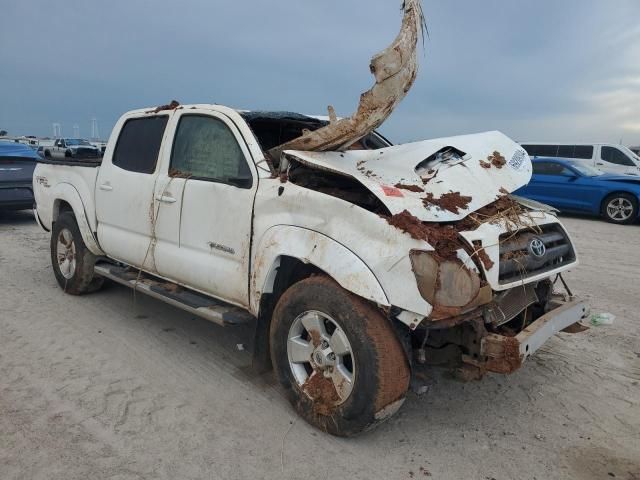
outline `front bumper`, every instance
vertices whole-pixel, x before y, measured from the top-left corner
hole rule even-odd
[[[483,370],[500,373],[511,373],[521,367],[525,360],[541,347],[550,337],[585,318],[589,315],[589,308],[586,302],[573,296],[570,300],[554,299],[553,304],[554,308],[533,322],[514,337],[490,333],[481,339],[481,357],[485,360],[471,362]]]

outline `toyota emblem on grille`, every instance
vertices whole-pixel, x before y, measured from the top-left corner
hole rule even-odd
[[[546,247],[544,243],[541,239],[537,238],[533,238],[529,243],[528,248],[531,254],[536,257],[540,258],[544,256],[546,252]]]

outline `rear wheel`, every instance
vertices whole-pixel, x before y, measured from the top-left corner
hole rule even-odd
[[[377,424],[392,415],[402,404],[409,384],[410,372],[405,353],[390,323],[377,308],[341,288],[335,281],[323,276],[316,276],[301,281],[290,287],[279,300],[273,315],[270,336],[272,360],[277,375],[282,385],[287,389],[291,403],[302,417],[313,425],[334,435],[345,436],[354,435]]]
[[[74,216],[71,212],[63,212],[53,225],[51,233],[51,258],[54,274],[61,288],[67,293],[78,295],[99,289],[103,282],[101,277],[94,276],[95,255],[88,250],[82,238]]]
[[[626,193],[615,193],[610,195],[604,200],[602,210],[605,217],[609,222],[621,224],[627,224],[632,222],[638,217],[638,200],[633,196]]]

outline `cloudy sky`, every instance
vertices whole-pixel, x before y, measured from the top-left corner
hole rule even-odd
[[[334,105],[339,115],[348,115],[355,109],[360,92],[370,88],[369,58],[393,39],[401,23],[400,0],[273,0],[269,1],[171,0],[2,0],[0,38],[0,128],[15,134],[51,135],[53,121],[63,124],[63,134],[71,135],[77,123],[83,136],[90,136],[91,117],[98,118],[101,136],[106,137],[119,115],[127,110],[165,103],[174,98],[183,103],[219,103],[240,108],[289,110],[307,113],[324,113],[328,104]],[[421,68],[413,90],[380,130],[396,142],[497,129],[517,140],[604,141],[640,144],[640,0],[423,0],[430,33],[421,56]]]

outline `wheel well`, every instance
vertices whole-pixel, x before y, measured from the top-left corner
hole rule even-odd
[[[271,292],[262,294],[260,301],[259,312],[254,341],[254,353],[253,357],[254,369],[260,371],[264,371],[271,368],[271,363],[269,347],[269,332],[273,310],[281,296],[291,285],[314,275],[325,274],[325,272],[314,265],[306,263],[294,257],[282,256],[279,259],[279,264],[276,268],[276,273]]]
[[[635,200],[636,204],[640,203],[638,200],[638,196],[634,193],[622,190],[612,192],[606,195],[602,200],[600,206],[600,210],[603,214],[606,205],[605,205],[608,200],[613,196],[621,194],[623,194],[631,196]]]
[[[58,199],[54,202],[53,217],[52,219],[54,223],[60,215],[65,212],[69,212],[73,213],[73,209],[67,201]]]

